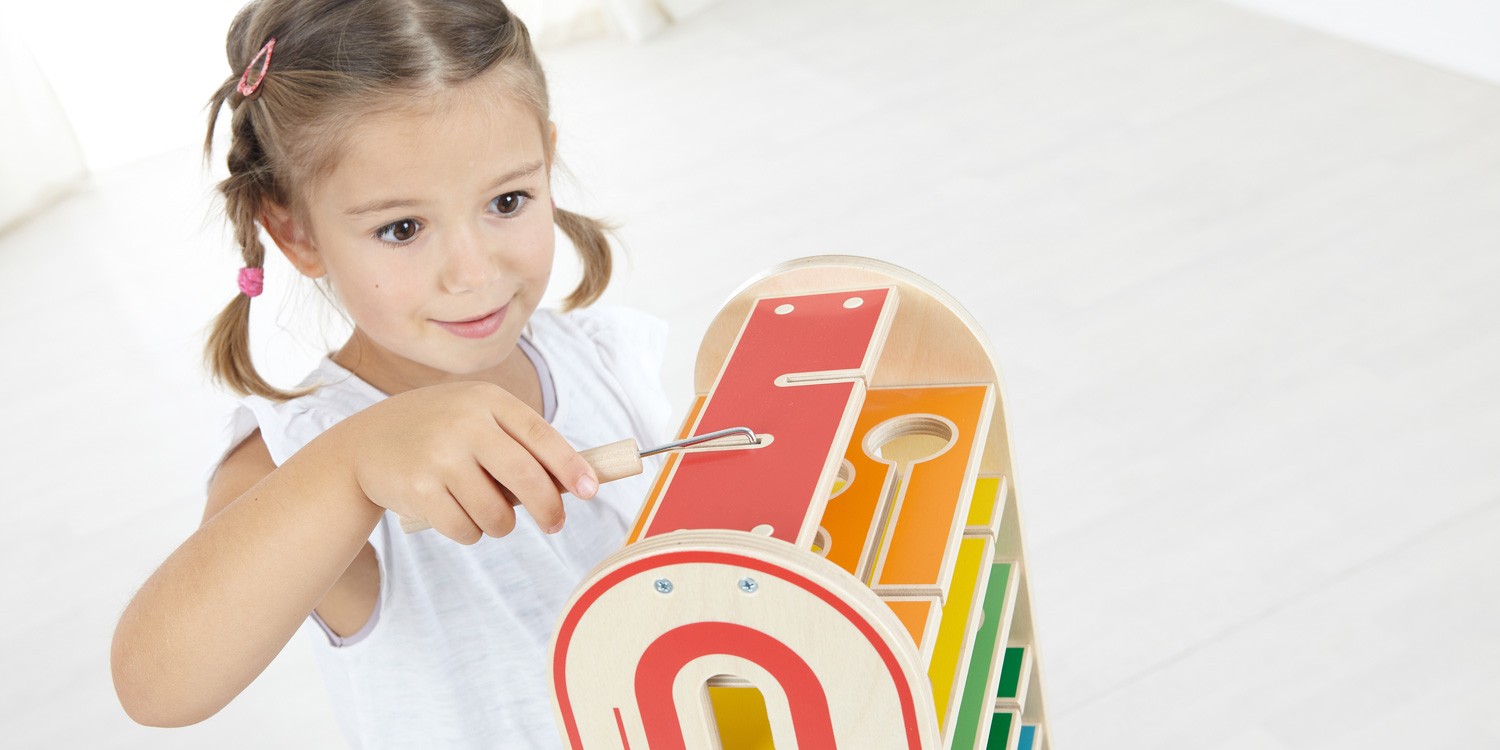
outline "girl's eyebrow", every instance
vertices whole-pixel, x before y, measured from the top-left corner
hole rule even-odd
[[[419,205],[420,201],[412,199],[386,199],[365,203],[348,210],[344,213],[349,216],[356,216],[384,211],[389,209]],[[497,189],[501,186],[514,180],[532,175],[543,168],[544,162],[539,161],[524,165],[500,177],[484,189],[488,191]]]

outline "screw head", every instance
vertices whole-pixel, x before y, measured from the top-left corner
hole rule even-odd
[[[673,584],[668,579],[660,578],[654,582],[654,587],[659,593],[666,594],[670,593],[673,589]]]
[[[739,589],[746,593],[753,593],[759,588],[757,583],[753,578],[746,577],[739,579],[738,586]]]

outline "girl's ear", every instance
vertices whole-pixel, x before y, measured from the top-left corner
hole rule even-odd
[[[546,165],[550,175],[550,167],[556,150],[557,134],[557,129],[555,123],[549,120],[546,124],[547,128],[546,137]]]
[[[316,249],[300,223],[285,209],[277,205],[271,204],[266,209],[261,218],[261,222],[273,240],[293,266],[306,277],[315,279],[326,275],[326,270]]]

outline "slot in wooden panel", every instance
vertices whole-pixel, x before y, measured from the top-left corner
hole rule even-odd
[[[655,507],[658,498],[675,468],[679,455],[675,452],[668,455],[665,462],[640,510],[635,524],[626,544],[633,544],[639,539]],[[706,396],[699,396],[695,400],[674,440],[682,440],[688,437],[692,428],[696,421],[706,400]]]
[[[774,742],[764,695],[755,687],[722,687],[710,685],[708,689],[722,750],[774,750]]]

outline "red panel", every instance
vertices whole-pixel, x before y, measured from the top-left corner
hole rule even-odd
[[[719,622],[701,622],[678,627],[658,637],[642,654],[635,673],[635,693],[649,747],[653,749],[685,750],[685,741],[672,691],[675,678],[686,664],[702,656],[722,654],[744,658],[764,668],[785,691],[791,711],[798,747],[832,749],[836,747],[826,695],[816,675],[803,659],[784,644],[761,632],[738,624]]]
[[[770,524],[776,537],[793,543],[805,520],[818,482],[854,388],[851,381],[780,387],[773,382],[782,375],[831,370],[854,370],[863,366],[889,293],[887,288],[759,300],[706,404],[694,435],[740,425],[774,436],[774,442],[762,449],[684,454],[660,500],[645,537],[683,529],[723,528],[749,531],[759,524]],[[845,308],[844,301],[857,296],[864,302],[855,308]],[[788,314],[776,314],[777,307],[790,304],[793,308]]]

